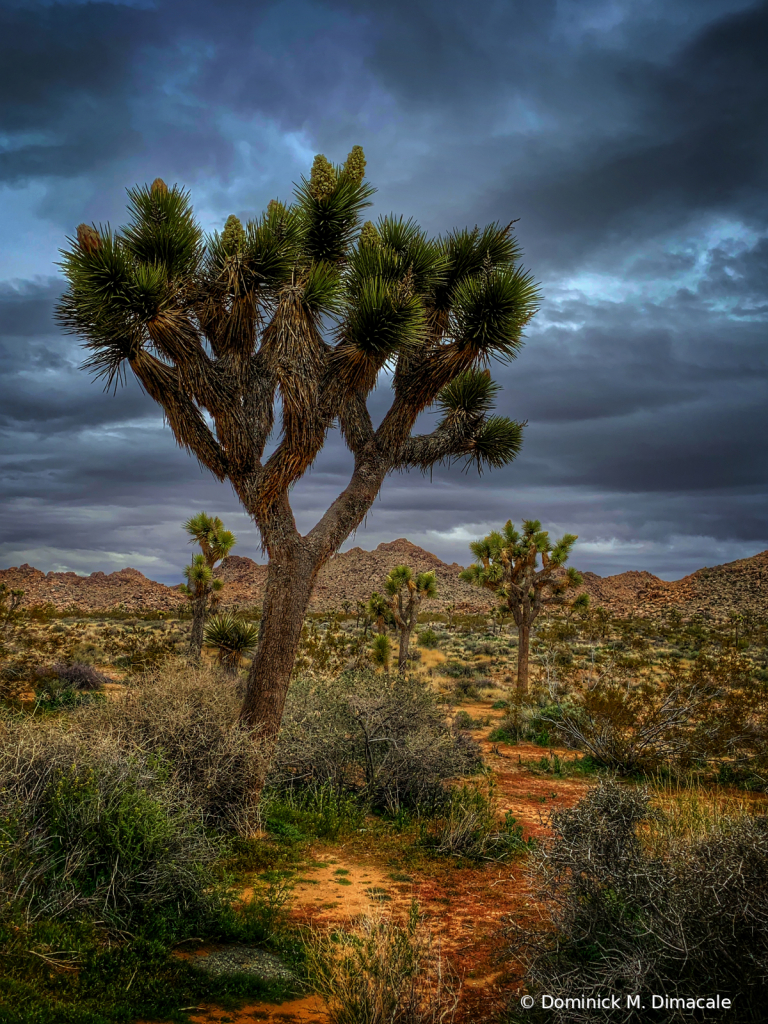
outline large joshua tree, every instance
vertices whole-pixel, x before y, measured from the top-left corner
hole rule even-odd
[[[460,574],[461,579],[496,592],[512,616],[518,629],[517,693],[521,696],[528,692],[529,649],[531,628],[545,604],[564,604],[567,592],[582,583],[582,576],[571,566],[564,573],[556,572],[564,566],[577,539],[576,535],[566,534],[552,544],[546,531],[542,531],[539,520],[523,521],[521,534],[509,520],[501,531],[493,531],[483,539],[471,543],[470,548],[477,561]],[[538,568],[539,555],[542,563]]]
[[[151,186],[129,189],[129,224],[119,231],[82,224],[62,259],[69,285],[57,312],[63,328],[82,337],[90,356],[85,365],[110,386],[129,368],[160,407],[177,440],[220,480],[228,480],[259,531],[269,562],[259,639],[241,712],[242,721],[271,739],[279,729],[305,612],[318,571],[364,519],[388,474],[413,468],[426,473],[437,463],[466,459],[480,467],[501,467],[514,459],[521,446],[523,425],[491,412],[498,388],[483,369],[493,358],[510,359],[518,352],[524,327],[537,309],[538,291],[529,273],[523,271],[511,225],[459,231],[431,239],[411,220],[387,215],[361,226],[361,213],[375,190],[364,180],[365,159],[357,145],[340,167],[317,155],[308,180],[302,179],[291,203],[271,202],[264,213],[244,225],[232,215],[221,232],[205,238],[194,219],[188,192],[157,179]],[[306,536],[297,531],[289,500],[291,488],[312,465],[335,426],[355,459],[349,483]],[[368,411],[368,397],[383,379],[391,385],[392,401],[377,427]],[[413,433],[421,412],[436,407],[442,415],[430,434]]]
[[[416,574],[405,564],[395,567],[388,575],[385,582],[385,589],[390,601],[390,606],[399,635],[398,673],[404,675],[406,668],[411,635],[417,623],[419,610],[422,600],[437,597],[437,582],[434,572],[430,571]]]

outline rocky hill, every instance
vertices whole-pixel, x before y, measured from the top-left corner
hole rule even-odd
[[[386,576],[395,565],[406,564],[415,572],[434,571],[438,582],[438,598],[424,606],[437,610],[453,604],[460,613],[480,613],[493,606],[493,596],[457,579],[463,567],[455,563],[447,564],[431,553],[402,538],[388,543],[382,543],[374,551],[366,551],[358,547],[332,557],[319,573],[310,603],[310,611],[341,610],[343,601],[367,600],[373,590],[382,590]],[[261,602],[266,579],[266,567],[243,557],[229,555],[215,572],[227,585],[223,593],[226,601],[253,605]]]
[[[676,606],[685,617],[697,612],[716,619],[725,618],[730,610],[749,611],[762,616],[768,615],[768,550],[749,558],[700,570],[680,580],[667,582],[648,572],[630,571],[607,578],[584,572],[584,587],[594,602],[619,615],[634,613],[654,615]],[[319,573],[310,604],[310,612],[342,608],[342,602],[366,599],[374,589],[381,590],[387,573],[397,564],[408,564],[415,572],[434,570],[438,579],[439,597],[425,609],[443,610],[452,603],[459,613],[484,613],[494,605],[493,596],[458,580],[461,565],[446,562],[403,538],[367,551],[357,547],[333,557]],[[127,610],[154,609],[173,610],[186,602],[178,590],[150,580],[137,570],[128,568],[109,574],[44,573],[27,565],[0,571],[0,583],[25,590],[24,606],[52,604],[58,608],[75,607],[87,612],[121,606]],[[260,605],[266,580],[266,566],[242,556],[229,556],[216,572],[227,585],[223,592],[224,604]]]
[[[127,610],[154,609],[171,610],[186,602],[186,598],[175,589],[148,579],[137,569],[127,568],[109,574],[95,572],[88,576],[80,576],[73,572],[44,572],[26,564],[0,571],[0,584],[5,583],[8,589],[24,589],[23,606],[38,606],[50,603],[58,609],[71,607],[86,611],[123,607]]]
[[[703,568],[677,581],[664,581],[648,572],[628,571],[611,577],[601,577],[589,572],[584,572],[584,588],[589,594],[594,604],[602,605],[616,614],[653,614],[677,607],[685,617],[697,613],[713,619],[724,619],[731,610],[765,616],[768,612],[768,549],[751,557],[712,567]]]

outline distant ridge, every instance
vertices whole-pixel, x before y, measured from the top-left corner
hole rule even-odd
[[[768,615],[768,549],[753,556],[714,567],[701,569],[677,581],[667,582],[646,571],[629,571],[606,578],[584,571],[584,590],[590,594],[593,604],[602,605],[615,614],[653,614],[675,606],[686,616],[697,612],[716,619],[724,619],[731,610]],[[397,564],[407,564],[416,571],[434,570],[438,580],[439,598],[424,607],[439,611],[454,603],[457,612],[473,614],[488,612],[495,604],[493,596],[459,580],[461,565],[446,562],[402,537],[379,545],[373,552],[357,547],[333,557],[320,571],[310,603],[310,611],[341,610],[343,601],[365,600],[373,590],[382,590],[386,574]],[[131,567],[109,574],[98,572],[83,577],[71,572],[43,572],[26,564],[0,571],[0,583],[25,590],[24,606],[52,603],[56,608],[76,607],[84,611],[104,610],[120,606],[128,610],[152,609],[173,610],[186,602],[177,589],[153,581]],[[257,605],[262,601],[268,567],[243,556],[228,556],[215,573],[227,584],[223,592],[224,604]]]

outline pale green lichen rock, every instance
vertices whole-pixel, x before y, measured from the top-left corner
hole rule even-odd
[[[363,148],[356,144],[352,149],[348,156],[344,166],[348,177],[358,185],[362,182],[365,172],[366,163]]]
[[[369,220],[364,223],[360,232],[359,241],[360,247],[368,246],[373,247],[380,245],[380,240],[378,232],[374,224]]]
[[[319,154],[314,157],[310,178],[310,193],[318,201],[328,198],[334,191],[337,183],[336,174],[333,167],[324,155]]]
[[[233,252],[240,249],[245,238],[245,231],[240,220],[235,215],[231,215],[227,218],[222,235],[222,242],[224,247],[227,252]]]

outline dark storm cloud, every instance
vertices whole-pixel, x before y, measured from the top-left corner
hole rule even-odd
[[[340,161],[354,142],[364,144],[380,210],[413,213],[432,231],[517,216],[527,262],[544,285],[544,300],[519,359],[495,373],[504,386],[499,411],[529,421],[522,456],[507,469],[483,477],[440,466],[429,481],[416,474],[392,476],[352,543],[370,544],[404,535],[460,562],[468,559],[467,540],[506,519],[533,515],[582,537],[582,567],[604,571],[643,566],[672,575],[741,555],[768,542],[765,511],[768,212],[765,198],[768,97],[768,5],[712,0],[611,4],[596,0],[376,3],[372,1],[159,3],[7,3],[0,13],[0,203],[31,189],[29,238],[43,222],[70,232],[79,220],[123,220],[124,185],[159,175],[193,185],[197,205],[214,224],[233,209],[246,213],[273,194],[287,195],[318,149]],[[173,583],[189,553],[179,524],[196,508],[221,514],[242,539],[237,552],[259,558],[257,536],[232,495],[177,448],[156,407],[134,383],[108,395],[79,368],[83,350],[54,327],[51,313],[62,284],[51,278],[55,244],[32,282],[0,283],[0,465],[4,502],[0,563],[112,570],[128,562]],[[308,529],[345,485],[352,463],[335,430],[323,454],[291,496],[301,530]],[[386,388],[373,399],[377,417],[385,408]]]

